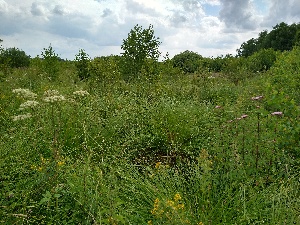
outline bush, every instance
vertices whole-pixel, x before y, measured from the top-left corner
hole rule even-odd
[[[173,65],[174,67],[178,67],[183,71],[186,73],[193,73],[197,71],[199,67],[199,60],[203,59],[202,58],[202,56],[197,53],[190,51],[187,50],[183,52],[174,56],[172,59]]]
[[[272,49],[263,49],[255,53],[248,58],[247,57],[248,63],[248,67],[251,72],[255,72],[259,71],[260,72],[269,70],[273,65],[274,64],[279,53]]]
[[[6,50],[2,50],[0,56],[0,64],[7,64],[10,68],[14,68],[27,67],[30,65],[30,56],[26,55],[27,54],[23,51],[19,49],[14,47],[15,48],[7,48]]]

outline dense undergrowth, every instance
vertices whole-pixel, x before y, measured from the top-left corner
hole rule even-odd
[[[192,74],[182,74],[175,68],[164,65],[161,73],[154,79],[137,79],[126,82],[116,75],[116,67],[107,65],[105,77],[91,76],[89,80],[78,81],[75,65],[69,62],[60,62],[57,80],[50,79],[36,62],[26,69],[14,69],[0,81],[0,138],[0,223],[8,224],[201,224],[300,224],[299,144],[300,125],[299,120],[299,82],[300,74],[299,47],[292,51],[281,54],[269,71],[240,74],[199,72]],[[114,80],[109,78],[109,68],[114,76]]]

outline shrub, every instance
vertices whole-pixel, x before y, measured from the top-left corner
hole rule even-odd
[[[255,72],[260,71],[258,72],[270,70],[269,69],[273,66],[279,53],[272,49],[261,49],[261,50],[255,53],[248,58],[247,59],[248,63],[248,67],[251,72]]]
[[[19,49],[14,47],[15,48],[7,48],[6,50],[2,50],[0,54],[0,64],[6,64],[10,67],[13,68],[28,67],[30,64],[30,56],[26,55],[27,54],[23,51]]]
[[[193,73],[198,70],[199,66],[199,60],[203,59],[202,58],[202,56],[197,53],[190,51],[187,50],[183,52],[174,56],[172,59],[173,65],[174,67],[178,67],[183,71],[186,73]]]

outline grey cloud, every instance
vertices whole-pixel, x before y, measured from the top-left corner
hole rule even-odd
[[[113,13],[112,10],[111,10],[107,8],[103,10],[103,15],[102,13],[101,17],[104,18],[112,14]]]
[[[174,13],[173,17],[170,19],[172,26],[177,27],[185,23],[186,21],[187,23],[187,19],[186,16],[182,15],[184,14],[178,13]]]
[[[66,16],[62,17],[59,16],[54,14],[53,16],[49,18],[49,21],[47,25],[47,29],[50,33],[71,38],[88,38],[89,33],[88,30],[90,22],[89,18],[81,17],[75,17],[71,15]]]
[[[198,11],[202,11],[202,9],[201,2],[198,0],[185,0],[187,1],[182,1],[182,4],[185,11],[193,12]]]
[[[291,11],[291,15],[297,18],[299,22],[300,18],[300,1],[298,0],[294,0],[293,2],[292,0]]]
[[[269,11],[269,14],[265,17],[263,23],[262,21],[262,26],[266,26],[269,27],[274,26],[279,23],[285,21],[283,22],[289,23],[298,22],[300,19],[300,1],[298,0],[287,0],[283,1],[279,0],[272,0],[272,5]]]
[[[32,2],[31,9],[31,14],[35,16],[43,16],[44,14],[44,8],[40,5],[38,5],[35,1],[33,4]]]
[[[234,30],[238,29],[247,30],[252,30],[256,28],[256,23],[257,23],[251,12],[251,0],[223,0],[222,3],[222,8],[220,11],[219,16],[220,20],[225,22],[226,26],[229,30]]]
[[[155,10],[151,8],[145,6],[133,0],[127,0],[126,3],[126,9],[130,12],[134,14],[140,13],[152,16],[159,16],[160,14]]]
[[[65,14],[63,7],[60,5],[56,5],[53,10],[52,12],[55,14],[60,15],[61,16]]]

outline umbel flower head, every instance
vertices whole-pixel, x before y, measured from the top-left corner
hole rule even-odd
[[[12,117],[13,121],[25,120],[26,119],[31,117],[33,116],[29,113],[26,114],[14,116]]]
[[[39,102],[33,100],[29,100],[21,104],[19,110],[22,110],[20,111],[27,109],[32,109],[36,107],[39,103]]]
[[[73,95],[76,97],[84,97],[89,96],[89,93],[86,91],[84,90],[81,90],[73,92]]]
[[[52,103],[57,102],[64,101],[66,100],[64,96],[60,95],[58,91],[56,90],[48,90],[44,92],[44,99],[42,99],[46,102]]]
[[[14,89],[12,92],[17,94],[17,96],[22,97],[26,99],[35,99],[37,96],[38,95],[32,92],[28,89],[24,89],[20,88],[18,89]]]

